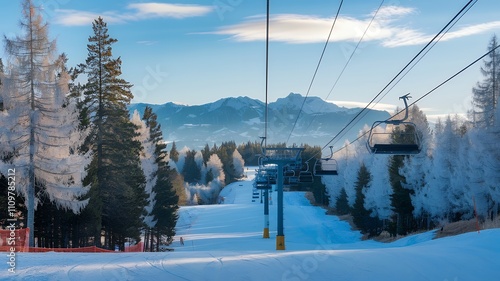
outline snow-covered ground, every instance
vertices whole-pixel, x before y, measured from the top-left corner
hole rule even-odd
[[[324,210],[310,205],[302,192],[285,192],[284,205],[286,251],[275,251],[276,219],[276,192],[272,194],[273,204],[270,208],[271,226],[271,239],[262,239],[263,221],[263,206],[258,199],[253,199],[252,181],[242,181],[227,186],[221,194],[225,199],[222,205],[181,207],[176,240],[172,246],[176,251],[159,253],[17,253],[16,273],[8,273],[7,257],[4,253],[4,270],[0,271],[0,280],[90,280],[94,281],[127,280],[341,280],[500,280],[500,229],[495,229],[434,240],[432,231],[412,236],[387,244],[370,241],[361,241],[359,233],[351,230],[348,224],[333,216],[326,216]],[[181,236],[184,240],[183,246],[178,242]]]

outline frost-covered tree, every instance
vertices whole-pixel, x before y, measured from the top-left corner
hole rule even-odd
[[[210,203],[214,203],[217,198],[219,194],[221,189],[225,186],[225,176],[223,164],[217,154],[212,154],[209,159],[206,166],[207,172],[211,173],[212,180],[207,183],[207,188],[203,190],[203,196],[206,201]]]
[[[27,225],[30,229],[30,246],[34,246],[34,212],[41,196],[48,198],[59,207],[69,209],[76,213],[80,212],[87,204],[87,200],[78,200],[89,190],[82,185],[83,169],[88,163],[88,157],[79,154],[80,140],[85,138],[78,128],[77,112],[74,101],[67,98],[69,77],[63,66],[64,60],[56,54],[56,42],[48,38],[48,25],[44,22],[39,8],[35,6],[32,0],[23,0],[22,5],[22,18],[20,22],[22,34],[13,38],[5,38],[6,52],[9,56],[7,69],[1,90],[5,113],[0,118],[0,162],[16,168],[18,192],[24,195],[27,208]]]
[[[483,177],[484,173],[482,168],[473,168],[477,165],[484,166],[476,161],[484,158],[476,153],[478,147],[471,142],[471,134],[466,130],[464,130],[464,124],[460,125],[460,121],[457,119],[453,119],[453,124],[456,128],[455,135],[459,138],[458,143],[458,150],[454,158],[455,171],[451,177],[450,186],[450,191],[448,194],[448,199],[451,199],[449,203],[451,214],[455,216],[456,219],[470,219],[473,215],[473,195],[472,190],[477,189],[480,185],[473,184],[472,181],[476,177]]]
[[[404,159],[404,162],[400,172],[404,176],[405,180],[403,184],[404,188],[411,190],[413,194],[412,197],[412,203],[414,207],[413,215],[417,218],[426,218],[427,213],[423,205],[425,202],[425,198],[422,198],[425,188],[426,184],[429,180],[427,177],[430,172],[429,168],[431,163],[432,134],[425,114],[421,111],[417,105],[414,105],[409,108],[409,116],[408,121],[413,122],[416,126],[416,133],[420,141],[421,151],[419,154],[413,155]]]
[[[493,202],[493,211],[496,216],[500,211],[500,169],[500,107],[497,107],[496,110],[495,118],[497,121],[494,125],[489,131],[489,140],[488,151],[491,153],[488,153],[486,161],[488,165],[485,172],[486,178],[486,183],[488,187],[491,198]]]
[[[150,193],[155,196],[150,198],[153,202],[150,214],[152,217],[152,223],[148,225],[150,228],[150,237],[156,236],[156,251],[159,251],[160,244],[163,240],[166,244],[170,244],[175,234],[175,227],[178,216],[177,214],[179,198],[173,186],[172,179],[178,175],[170,169],[166,149],[166,145],[163,138],[160,124],[157,121],[157,115],[153,112],[151,107],[146,107],[144,112],[143,119],[146,125],[149,129],[149,141],[154,148],[151,156],[157,169],[153,175],[157,179]],[[149,243],[151,251],[153,250],[152,243]]]
[[[472,172],[476,172],[483,175],[484,181],[480,181],[477,175],[473,175],[475,181],[480,183],[472,186],[472,192],[475,196],[475,200],[478,208],[478,213],[486,217],[492,218],[500,212],[499,208],[500,198],[500,149],[500,107],[497,106],[494,118],[495,122],[485,130],[476,130],[472,132],[475,144],[475,146],[471,149],[476,150],[473,161],[476,167],[472,169]],[[478,166],[482,166],[481,171],[477,171]]]
[[[495,110],[498,104],[498,100],[500,91],[500,50],[497,49],[489,54],[486,60],[484,60],[484,64],[481,68],[481,72],[484,77],[483,81],[477,83],[476,87],[472,88],[473,98],[473,109],[470,113],[475,127],[484,128],[488,128],[494,124],[495,114]],[[498,42],[495,34],[491,39],[487,50],[492,50],[498,46]]]
[[[221,190],[225,185],[225,180],[226,176],[224,171],[223,164],[217,154],[212,154],[209,159],[205,168],[206,174],[205,178],[208,182],[205,184],[200,184],[199,182],[193,183],[186,182],[186,192],[188,192],[192,204],[211,204],[215,203]]]
[[[340,169],[339,177],[343,177],[344,187],[347,197],[350,208],[353,206],[356,198],[356,193],[355,188],[357,180],[359,170],[363,161],[364,156],[368,153],[362,142],[359,142],[354,145],[348,145],[348,142],[346,140],[346,145],[341,154],[342,159],[340,162],[339,167],[344,167]],[[333,187],[326,187],[329,188],[335,188]]]
[[[209,159],[207,163],[207,171],[211,171],[213,176],[213,180],[219,182],[221,186],[224,186],[225,179],[225,175],[223,167],[223,164],[221,160],[218,156],[217,154],[212,154]]]
[[[146,124],[141,118],[137,110],[135,110],[132,115],[131,121],[136,127],[137,136],[133,139],[140,142],[142,147],[142,150],[140,154],[141,167],[146,179],[145,192],[148,197],[148,203],[145,207],[145,215],[143,216],[143,220],[147,227],[151,228],[154,227],[155,222],[153,221],[152,210],[155,203],[155,194],[152,189],[156,185],[157,179],[158,164],[156,163],[155,150],[155,146],[151,140],[149,127]]]
[[[239,178],[243,177],[244,173],[244,169],[245,163],[241,155],[237,149],[235,149],[232,155],[233,160],[234,174],[237,178]]]
[[[459,149],[459,139],[456,134],[455,125],[449,116],[444,122],[443,130],[436,132],[436,146],[433,155],[433,163],[431,173],[431,177],[428,183],[430,189],[427,196],[420,200],[427,200],[428,212],[434,217],[441,219],[445,218],[450,214],[451,210],[450,204],[455,204],[463,198],[463,194],[459,188],[452,189],[451,182],[452,178],[456,173],[456,159]]]
[[[392,213],[390,197],[392,193],[392,189],[389,183],[389,174],[388,169],[390,156],[384,155],[378,155],[375,157],[370,157],[371,162],[369,166],[370,167],[371,181],[370,188],[364,189],[364,197],[365,195],[364,206],[366,209],[371,211],[371,216],[381,219],[389,219]]]

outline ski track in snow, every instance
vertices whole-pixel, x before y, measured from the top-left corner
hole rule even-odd
[[[291,280],[462,280],[498,280],[500,260],[500,230],[496,229],[433,240],[434,231],[411,236],[386,244],[373,241],[361,241],[361,233],[351,230],[349,225],[334,216],[326,216],[325,210],[310,205],[303,192],[285,192],[284,197],[285,251],[275,251],[277,192],[272,192],[272,204],[270,208],[270,239],[263,239],[263,206],[258,199],[252,203],[252,181],[244,181],[226,186],[221,194],[225,199],[225,204],[205,206],[188,206],[180,208],[177,236],[173,244],[174,252],[154,253],[17,253],[17,270],[15,274],[8,273],[6,269],[0,272],[0,280],[89,280],[93,281],[110,280]],[[180,237],[184,237],[185,245],[181,246],[179,242]],[[252,171],[246,171],[249,175],[252,179]]]

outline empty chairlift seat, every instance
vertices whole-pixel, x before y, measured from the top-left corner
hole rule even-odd
[[[298,181],[301,183],[312,183],[314,181],[313,176],[313,174],[309,171],[301,171],[299,174]]]
[[[404,155],[412,155],[420,153],[421,149],[420,141],[416,125],[410,122],[394,121],[378,121],[373,124],[368,140],[367,145],[370,152],[374,154]],[[393,126],[391,132],[375,132],[374,128],[382,123]]]
[[[325,176],[338,175],[337,164],[336,160],[335,160],[331,158],[326,158],[322,159],[318,159],[315,164],[314,169],[314,175],[317,176]]]
[[[405,121],[408,117],[408,109],[407,100],[410,96],[406,95],[399,98],[405,102],[405,117],[399,120],[394,120],[378,121],[374,122],[370,130],[367,142],[367,147],[371,154],[405,155],[412,155],[420,153],[421,149],[421,145],[418,128],[414,123]],[[376,129],[380,125],[392,126],[390,131],[387,126],[385,132],[377,132]]]

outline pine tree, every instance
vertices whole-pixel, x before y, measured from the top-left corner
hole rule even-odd
[[[86,205],[87,201],[77,199],[88,191],[81,183],[82,169],[87,163],[86,158],[79,154],[78,150],[82,133],[77,129],[78,122],[74,102],[67,99],[69,79],[64,67],[64,59],[56,56],[56,42],[48,39],[48,25],[44,22],[39,8],[35,6],[32,0],[25,0],[22,4],[23,16],[21,23],[23,34],[12,39],[5,38],[6,52],[10,57],[8,71],[2,83],[2,94],[6,115],[2,116],[0,122],[0,130],[7,130],[0,133],[0,150],[3,156],[1,160],[5,161],[10,165],[15,165],[18,178],[23,180],[18,185],[18,191],[26,198],[27,216],[27,225],[30,229],[30,246],[34,246],[35,208],[42,198],[47,198],[56,204],[58,208],[63,208],[78,212]]]
[[[170,155],[170,159],[175,162],[178,162],[179,160],[179,153],[177,149],[175,141],[172,144],[172,145],[169,155]]]
[[[237,177],[235,176],[234,169],[232,154],[235,149],[236,149],[236,145],[234,141],[231,141],[227,142],[223,142],[216,152],[221,162],[222,162],[225,176],[225,183],[226,185],[232,182],[234,182]]]
[[[146,107],[143,118],[150,131],[150,141],[155,145],[154,158],[158,168],[155,176],[157,179],[152,191],[154,195],[154,202],[151,214],[153,217],[154,225],[152,230],[158,241],[162,241],[162,237],[166,237],[166,243],[169,244],[175,235],[175,228],[178,217],[177,212],[179,199],[172,184],[171,178],[174,176],[174,172],[169,168],[166,151],[166,144],[164,143],[160,124],[157,121],[157,115],[153,112],[151,107]],[[156,243],[156,251],[159,251],[159,247],[160,243]]]
[[[377,231],[380,227],[380,221],[376,218],[371,217],[371,212],[365,208],[365,190],[370,188],[371,175],[366,166],[362,164],[358,172],[358,175],[355,187],[356,193],[356,197],[354,205],[351,212],[353,219],[354,224],[360,229],[362,233],[373,235],[377,234]]]
[[[200,168],[196,162],[195,160],[195,156],[197,152],[194,150],[190,150],[186,153],[184,165],[182,170],[182,174],[184,177],[184,181],[191,184],[199,183],[201,179],[201,172]]]
[[[210,153],[210,148],[208,144],[208,142],[203,149],[202,148],[201,152],[203,156],[203,159],[205,166],[206,164],[207,163],[209,159],[211,154]]]
[[[411,199],[412,191],[403,187],[405,180],[404,176],[400,174],[400,170],[403,166],[405,156],[396,155],[391,157],[389,169],[389,178],[393,191],[390,197],[391,199],[391,205],[395,214],[394,221],[395,219],[395,226],[392,230],[393,234],[405,235],[411,230],[413,221],[413,212],[414,208]]]
[[[0,59],[0,87],[2,86],[2,82],[4,73],[4,65],[1,57]],[[0,111],[3,111],[3,101],[4,100],[0,100],[0,102],[2,105],[0,105]],[[0,98],[1,99],[1,95]]]
[[[405,178],[405,184],[402,186],[406,189],[410,189],[414,195],[412,197],[412,203],[415,209],[412,214],[421,222],[420,228],[424,228],[431,225],[429,220],[428,222],[428,214],[425,210],[426,198],[426,183],[429,182],[432,171],[429,167],[431,166],[431,145],[432,137],[426,115],[419,109],[416,104],[409,108],[409,121],[415,124],[417,129],[417,134],[421,143],[421,153],[405,158],[403,166],[400,172]],[[423,223],[427,220],[427,224]]]
[[[106,236],[106,246],[113,249],[116,244],[123,248],[125,237],[131,237],[139,241],[142,224],[142,217],[146,203],[145,184],[145,177],[140,165],[141,143],[135,140],[137,127],[130,122],[127,107],[133,97],[130,89],[132,85],[120,77],[121,73],[121,58],[113,59],[112,45],[118,41],[109,36],[107,25],[101,17],[93,22],[93,36],[89,36],[88,55],[85,64],[79,65],[80,71],[87,75],[87,82],[83,87],[83,109],[88,113],[88,117],[91,122],[90,142],[94,157],[89,169],[86,182],[91,184],[88,212],[93,219],[90,226],[94,231],[94,237],[96,245],[100,246],[101,236],[103,230]]]
[[[484,60],[484,64],[481,68],[481,72],[484,77],[483,81],[478,83],[472,90],[473,94],[473,109],[470,113],[475,127],[486,128],[493,126],[495,117],[495,110],[497,107],[500,90],[500,51],[498,49],[488,55],[488,60]],[[492,50],[498,46],[498,42],[495,34],[491,39],[487,50]]]
[[[342,188],[335,204],[335,208],[337,212],[337,214],[341,215],[345,215],[350,213],[350,209],[347,198],[347,194],[344,188]]]

